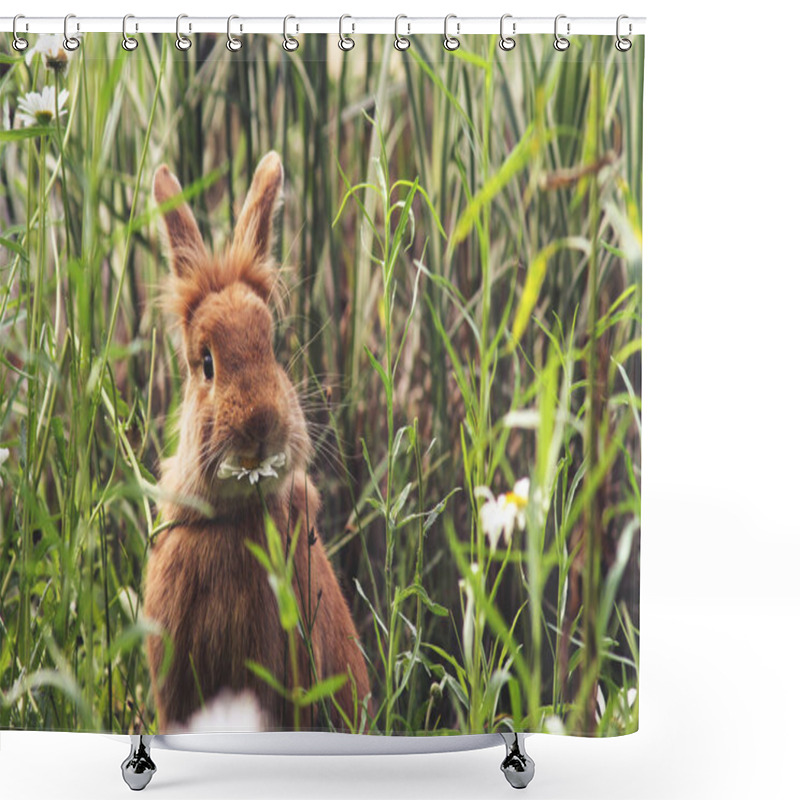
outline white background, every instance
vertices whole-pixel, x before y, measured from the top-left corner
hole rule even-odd
[[[541,798],[797,798],[800,697],[797,641],[800,630],[800,541],[798,467],[798,206],[800,138],[796,124],[798,6],[758,4],[742,14],[738,3],[711,13],[698,3],[571,2],[566,6],[508,0],[502,7],[469,0],[417,0],[394,4],[348,0],[347,7],[303,0],[276,5],[239,0],[235,8],[201,0],[132,0],[129,9],[96,0],[40,0],[30,6],[20,2],[3,12],[45,16],[78,14],[205,15],[335,16],[340,14],[500,16],[503,12],[521,15],[646,16],[644,260],[644,404],[641,729],[637,735],[606,741],[536,736],[528,741],[538,772],[527,794]],[[292,758],[155,753],[159,770],[146,793],[154,798],[238,798],[509,797],[511,791],[498,770],[502,748],[471,753],[412,757]],[[106,798],[130,796],[118,772],[128,744],[97,735],[4,733],[0,750],[0,798]]]

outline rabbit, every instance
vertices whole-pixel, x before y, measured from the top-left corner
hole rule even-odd
[[[253,693],[258,699],[266,729],[284,729],[295,725],[294,705],[248,668],[247,660],[264,666],[285,688],[293,689],[292,674],[299,675],[302,688],[310,687],[312,671],[300,631],[295,631],[298,670],[289,668],[287,635],[281,627],[277,602],[266,569],[246,546],[251,540],[266,548],[264,506],[283,538],[300,534],[294,557],[294,589],[300,611],[309,620],[308,601],[314,606],[311,642],[317,681],[336,675],[348,676],[335,698],[348,720],[329,702],[330,721],[336,729],[357,726],[371,700],[368,673],[352,617],[316,526],[321,499],[307,472],[313,449],[297,392],[274,355],[272,345],[273,311],[279,292],[278,271],[271,259],[273,216],[282,196],[283,169],[279,155],[271,151],[259,162],[234,231],[232,242],[221,254],[208,253],[188,203],[179,201],[181,186],[165,165],[157,168],[152,193],[158,205],[174,200],[163,212],[171,272],[164,297],[164,306],[176,316],[181,331],[184,378],[177,453],[162,463],[160,512],[168,527],[156,538],[146,568],[144,612],[169,635],[149,635],[146,647],[161,730],[181,727],[205,703],[221,693]],[[324,722],[304,706],[299,727],[307,729]]]

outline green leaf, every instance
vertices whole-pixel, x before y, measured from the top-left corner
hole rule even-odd
[[[508,346],[509,352],[517,345],[528,326],[535,307],[546,275],[547,263],[557,252],[568,248],[588,252],[590,247],[589,242],[581,237],[567,237],[553,241],[545,246],[535,255],[528,268],[522,296],[513,322],[511,340]]]
[[[298,703],[302,707],[307,706],[326,698],[331,697],[347,682],[347,676],[343,674],[338,674],[325,679],[315,684],[308,690],[303,693]]]
[[[161,627],[155,623],[145,619],[141,619],[128,626],[113,642],[108,652],[108,657],[109,661],[113,661],[118,655],[130,652],[141,647],[147,636],[152,635],[160,635],[162,631]]]
[[[56,463],[58,473],[62,481],[66,479],[67,473],[67,449],[64,431],[63,421],[61,417],[55,416],[52,420],[52,427],[51,427],[56,445]]]
[[[4,237],[0,237],[0,245],[15,253],[26,262],[29,260],[26,250],[19,244],[10,240],[10,239]]]
[[[455,487],[443,498],[439,502],[435,507],[425,514],[425,521],[423,527],[423,532],[427,533],[446,508],[448,500],[456,493],[461,491],[461,487]]]
[[[616,594],[626,566],[631,555],[633,539],[639,525],[639,520],[635,518],[630,520],[623,530],[618,542],[616,556],[614,562],[610,568],[603,587],[598,614],[598,630],[602,631],[606,630],[616,598]]]
[[[466,674],[465,670],[452,655],[437,645],[425,642],[421,642],[421,646],[432,651],[438,655],[453,667],[457,675],[462,676]]]
[[[414,182],[401,206],[401,214],[394,231],[387,260],[387,266],[388,274],[391,276],[395,262],[399,254],[402,243],[405,230],[410,220],[413,228],[414,226],[413,220],[412,205],[418,186],[418,178]]]
[[[364,591],[358,579],[354,578],[354,582],[357,592],[367,604],[371,612],[376,625],[383,631],[384,635],[388,637],[388,631],[383,621]]]
[[[640,438],[642,434],[642,425],[640,416],[637,407],[637,397],[628,375],[622,364],[612,357],[611,360],[616,365],[625,385],[630,400],[629,404],[633,414]]]
[[[412,596],[419,597],[427,609],[437,616],[444,617],[449,616],[449,612],[447,608],[431,600],[424,587],[420,583],[415,583],[396,593],[396,601],[399,603]]]
[[[369,472],[372,484],[376,494],[383,502],[383,497],[381,493],[380,486],[374,473],[366,443],[362,437],[361,441],[362,447],[362,453]],[[381,502],[381,504],[377,505],[373,502],[370,503],[383,512],[385,511],[385,503]],[[368,498],[367,502],[371,502]]]
[[[387,398],[391,396],[391,385],[389,377],[381,364],[375,357],[367,346],[365,344],[364,349],[367,354],[369,360],[373,367],[378,373],[380,376],[387,394]]]
[[[274,569],[271,559],[263,548],[249,540],[245,542],[246,546],[253,554],[266,570],[271,573]]]
[[[275,677],[267,668],[248,659],[245,663],[247,668],[276,691],[283,697],[290,699],[290,693]]]
[[[45,136],[56,131],[54,128],[49,126],[34,126],[25,128],[8,130],[0,130],[0,143],[22,141],[27,139]]]
[[[626,254],[620,249],[611,245],[604,240],[600,239],[600,243],[603,248],[610,253],[622,259],[627,260]]]
[[[405,505],[408,499],[413,484],[409,482],[404,487],[400,494],[397,498],[392,507],[389,515],[391,522],[396,524],[398,515]]]
[[[409,429],[408,426],[402,426],[397,430],[392,450],[392,456],[395,460],[398,456],[402,442],[403,437]]]
[[[423,187],[418,185],[418,178],[413,184],[409,181],[400,179],[394,182],[394,187],[401,186],[409,187],[414,186],[417,193],[423,197],[432,217],[437,229],[443,238],[448,238],[430,197]]]
[[[464,709],[469,709],[470,705],[468,697],[462,686],[447,672],[440,682],[443,688],[449,688]]]
[[[534,134],[534,126],[532,122],[523,136],[497,171],[488,178],[486,182],[471,200],[459,219],[450,242],[450,249],[465,239],[472,229],[483,210],[505,187],[538,153],[543,143]]]

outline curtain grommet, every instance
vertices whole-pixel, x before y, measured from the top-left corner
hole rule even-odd
[[[500,20],[500,33],[499,46],[502,50],[507,52],[514,49],[516,42],[513,36],[506,36],[504,30],[504,24],[507,19],[513,19],[511,14],[504,14]],[[512,21],[512,34],[516,34],[516,23]]]
[[[394,45],[395,49],[401,52],[408,50],[411,44],[410,39],[399,35],[399,23],[401,19],[408,19],[407,15],[398,15],[395,19],[395,38]],[[408,29],[407,34],[410,34],[410,23],[406,23]]]
[[[19,14],[14,16],[12,26],[12,33],[13,37],[12,46],[15,51],[19,52],[23,52],[28,48],[29,44],[27,39],[18,35],[18,20],[25,19],[24,15]],[[28,28],[27,22],[25,25],[26,32]]]
[[[128,35],[127,30],[127,24],[129,19],[135,19],[134,15],[130,14],[126,14],[123,18],[122,27],[122,38],[121,45],[123,49],[129,52],[135,50],[138,46],[138,40]],[[134,29],[138,31],[138,25],[137,23]]]
[[[63,45],[64,49],[70,52],[73,52],[79,48],[80,44],[80,40],[76,37],[69,34],[69,20],[76,18],[76,14],[67,14],[64,19],[64,34]],[[76,31],[79,31],[79,25],[76,25]]]
[[[622,20],[626,20],[630,18],[626,15],[621,15],[617,18],[616,25],[616,39],[615,46],[618,51],[623,52],[629,51],[632,47],[632,42],[630,38],[623,37],[620,32],[621,24]],[[630,36],[632,32],[632,26],[630,22],[628,24],[628,36]]]
[[[176,36],[175,47],[179,50],[184,52],[190,49],[192,45],[191,39],[183,35],[180,29],[181,20],[188,18],[188,14],[179,14],[176,19]],[[189,32],[191,32],[191,22],[189,25]]]
[[[560,35],[558,29],[560,19],[567,19],[567,15],[563,14],[560,14],[555,17],[554,28],[554,47],[557,51],[562,52],[566,51],[571,44],[567,38]],[[568,36],[570,33],[570,23],[567,21],[566,30]]]
[[[460,42],[458,38],[454,36],[450,36],[448,30],[449,21],[458,17],[454,14],[449,14],[445,17],[444,24],[444,28],[443,47],[450,52],[457,50],[460,46]],[[460,33],[460,24],[457,20],[456,25],[456,34]]]
[[[345,35],[343,31],[343,26],[346,19],[353,19],[349,14],[343,14],[339,20],[339,40],[338,45],[341,50],[345,52],[352,50],[355,46],[355,42],[351,35],[355,30],[355,25],[352,24],[351,34]]]
[[[294,20],[297,18],[291,14],[284,17],[283,30],[283,41],[282,45],[284,50],[287,52],[295,52],[299,47],[299,41],[294,37],[288,33],[288,25],[290,20]]]
[[[237,52],[243,48],[243,41],[240,39],[232,35],[231,28],[232,21],[240,18],[236,15],[232,15],[228,17],[227,24],[227,38],[226,47],[231,52]],[[240,27],[240,33],[241,31],[241,25]]]

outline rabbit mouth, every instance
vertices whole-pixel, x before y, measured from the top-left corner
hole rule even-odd
[[[247,478],[249,484],[253,485],[262,480],[276,479],[280,477],[280,471],[286,467],[287,458],[285,453],[276,453],[262,460],[250,457],[228,457],[220,464],[217,470],[217,477],[222,480],[234,478],[238,481]]]

